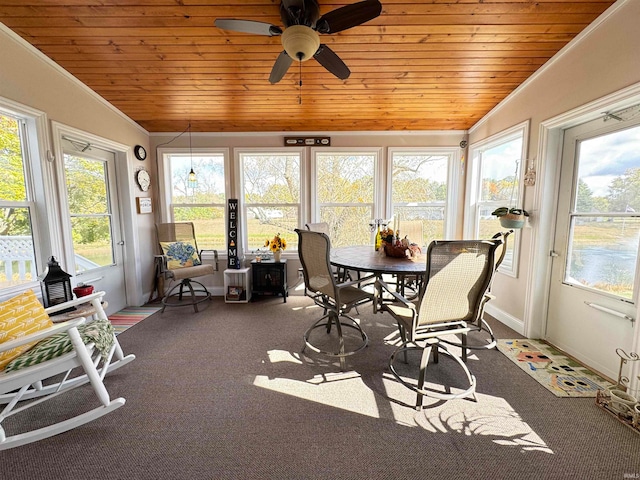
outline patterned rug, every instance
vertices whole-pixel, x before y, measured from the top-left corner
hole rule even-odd
[[[522,339],[499,339],[497,348],[505,355],[542,385],[558,397],[596,397],[597,389],[604,389],[612,384],[579,363],[569,358],[550,346],[538,340]]]
[[[114,327],[116,336],[141,321],[157,312],[161,309],[161,306],[144,306],[142,307],[128,307],[113,314],[108,317]]]

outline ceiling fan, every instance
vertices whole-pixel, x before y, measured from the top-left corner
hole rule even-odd
[[[332,74],[343,80],[349,77],[350,70],[337,54],[326,45],[320,43],[319,34],[333,34],[359,25],[380,16],[382,5],[378,0],[366,0],[338,8],[320,16],[319,6],[317,0],[282,0],[280,6],[280,15],[285,28],[263,22],[237,19],[215,19],[215,26],[222,29],[252,34],[271,36],[280,36],[284,50],[277,58],[270,74],[269,80],[273,85],[283,78],[294,59],[303,62],[313,57]]]

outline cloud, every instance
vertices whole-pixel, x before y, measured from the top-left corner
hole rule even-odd
[[[580,145],[580,158],[579,175],[590,187],[592,182],[599,182],[596,180],[588,180],[592,177],[613,177],[622,175],[631,168],[640,168],[640,127],[635,127],[582,141]]]

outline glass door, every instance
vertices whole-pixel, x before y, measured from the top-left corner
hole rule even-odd
[[[74,271],[68,272],[75,276],[76,283],[92,284],[95,290],[106,290],[109,305],[108,312],[114,312],[126,306],[125,283],[121,234],[115,183],[115,154],[96,147],[83,147],[81,142],[63,140],[64,152],[64,172],[66,191],[66,203],[68,219],[67,248]]]
[[[546,339],[596,370],[612,378],[617,379],[619,360],[615,352],[620,347],[629,353],[637,332],[634,325],[638,295],[638,251],[640,243],[640,131],[640,125],[620,123],[606,124],[601,119],[566,131],[564,145],[555,242],[554,247],[549,310]]]

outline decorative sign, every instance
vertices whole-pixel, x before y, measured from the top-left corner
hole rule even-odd
[[[228,199],[228,232],[227,236],[228,240],[228,269],[239,269],[241,266],[238,257],[238,249],[237,245],[238,239],[238,219],[239,221],[238,203],[238,199]]]
[[[330,137],[284,137],[284,146],[330,146],[331,142]]]
[[[137,213],[142,214],[147,214],[152,213],[153,209],[152,208],[152,199],[148,197],[136,197]]]

